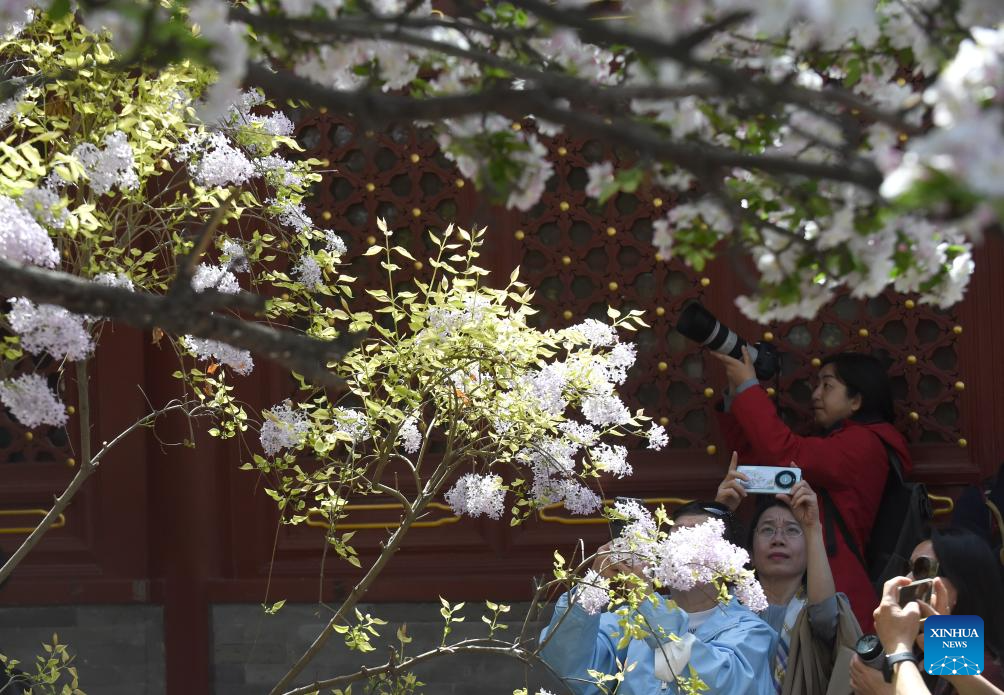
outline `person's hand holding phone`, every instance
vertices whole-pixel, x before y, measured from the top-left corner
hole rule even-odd
[[[899,602],[900,589],[911,584],[908,577],[895,577],[885,583],[881,602],[873,614],[877,634],[887,655],[912,650],[920,626],[921,610],[917,602],[913,600],[902,607]]]
[[[743,473],[737,471],[738,461],[738,453],[733,450],[726,478],[719,485],[715,500],[734,513],[748,494],[742,482],[749,482],[749,477]]]

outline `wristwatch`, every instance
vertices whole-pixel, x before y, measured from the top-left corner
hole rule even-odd
[[[909,661],[916,664],[918,660],[917,656],[911,651],[908,650],[886,655],[883,671],[884,679],[887,683],[891,683],[894,672],[893,666],[898,663],[905,661]]]

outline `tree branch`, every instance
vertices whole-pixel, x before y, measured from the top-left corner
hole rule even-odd
[[[543,96],[540,91],[497,88],[478,93],[422,99],[369,92],[364,90],[350,91],[328,89],[312,81],[287,72],[275,72],[252,62],[248,69],[248,80],[264,89],[273,98],[282,99],[299,98],[368,124],[406,120],[433,121],[454,117],[492,112],[519,120],[531,113],[551,121],[669,160],[701,177],[714,169],[738,167],[775,174],[788,174],[855,184],[869,190],[877,190],[884,179],[873,163],[863,160],[850,164],[825,164],[772,155],[747,154],[712,145],[670,140],[654,129],[628,118],[606,120],[577,109],[566,109],[555,106],[552,100]]]
[[[66,273],[17,264],[0,258],[0,296],[25,296],[37,302],[55,304],[80,314],[96,314],[134,327],[148,329],[158,328],[179,335],[191,335],[220,341],[265,357],[319,384],[338,386],[343,382],[326,367],[328,363],[340,360],[351,348],[349,340],[323,341],[301,334],[234,317],[214,313],[213,309],[228,307],[260,311],[264,305],[263,298],[249,293],[227,294],[209,290],[180,298],[100,285]]]
[[[56,498],[52,507],[21,545],[0,569],[0,585],[4,582],[28,553],[34,548],[57,519],[65,510],[84,483],[97,468],[102,458],[120,442],[137,429],[148,426],[161,416],[171,412],[183,411],[191,418],[209,410],[203,406],[176,402],[150,413],[136,421],[104,446],[93,458],[83,458],[81,466],[63,493]],[[82,427],[87,423],[82,422]]]

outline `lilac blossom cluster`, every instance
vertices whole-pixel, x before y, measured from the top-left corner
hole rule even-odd
[[[28,373],[20,376],[0,382],[0,402],[9,409],[15,418],[26,427],[31,428],[41,425],[62,426],[66,424],[68,416],[64,405],[49,387],[45,376],[33,373]]]
[[[287,400],[263,412],[264,419],[260,431],[260,439],[263,449],[268,456],[275,456],[283,450],[298,447],[310,428],[310,419],[304,411],[294,409],[291,402]]]
[[[483,515],[495,520],[501,519],[504,507],[505,491],[501,477],[490,475],[481,475],[473,473],[467,473],[460,477],[451,489],[445,494],[445,500],[458,516],[469,516],[475,518]]]
[[[7,316],[8,321],[13,331],[17,334],[24,349],[33,354],[47,353],[58,360],[78,361],[87,358],[94,350],[94,344],[83,317],[58,306],[46,304],[37,305],[30,300],[22,297],[10,300],[11,308]]]
[[[74,148],[72,156],[80,162],[89,181],[91,189],[98,195],[103,195],[109,192],[115,187],[125,190],[133,190],[139,186],[139,181],[135,168],[134,153],[126,135],[120,131],[116,131],[104,137],[104,148],[99,148],[92,143],[83,143]]]
[[[237,348],[225,343],[211,339],[198,338],[187,334],[181,340],[181,344],[200,359],[214,361],[227,366],[234,370],[238,375],[249,375],[252,371],[255,364],[249,351]]]

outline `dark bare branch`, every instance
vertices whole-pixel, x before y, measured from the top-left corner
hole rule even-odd
[[[0,258],[0,296],[25,296],[37,302],[56,304],[76,313],[98,315],[142,329],[158,328],[177,335],[189,335],[224,342],[266,358],[301,374],[310,381],[334,387],[342,383],[326,366],[329,362],[339,361],[352,347],[349,341],[323,341],[301,334],[214,312],[222,307],[259,311],[264,307],[264,300],[259,296],[243,293],[232,295],[209,290],[181,298],[153,294],[100,285],[66,273],[21,265]]]

